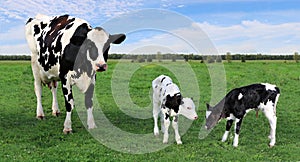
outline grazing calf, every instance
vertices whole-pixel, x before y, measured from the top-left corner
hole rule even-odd
[[[227,94],[216,106],[212,107],[207,104],[206,119],[206,129],[210,129],[214,127],[220,119],[225,118],[227,119],[226,130],[222,139],[222,143],[226,141],[231,127],[234,120],[235,122],[235,134],[233,144],[234,148],[238,146],[238,141],[241,125],[246,113],[253,109],[257,111],[261,109],[269,121],[270,127],[271,128],[269,137],[270,141],[269,146],[271,147],[275,145],[275,138],[277,118],[276,115],[276,107],[280,94],[279,88],[273,85],[266,83],[261,84],[254,84],[234,89]]]
[[[32,72],[33,70],[35,92],[37,99],[37,111],[36,109],[37,118],[42,119],[44,118],[44,114],[42,106],[42,84],[48,85],[52,92],[53,97],[52,112],[56,116],[60,113],[58,106],[56,97],[57,87],[57,81],[62,81],[62,89],[65,101],[66,111],[67,111],[63,132],[68,133],[72,131],[71,124],[71,111],[74,107],[74,103],[72,91],[72,86],[75,85],[85,94],[85,105],[87,109],[87,113],[88,117],[87,121],[89,130],[96,127],[92,113],[93,107],[92,99],[94,91],[95,79],[96,71],[101,72],[107,70],[108,66],[107,65],[108,52],[111,43],[116,44],[123,42],[126,36],[123,34],[110,35],[103,29],[99,27],[93,28],[84,20],[67,15],[51,17],[43,15],[38,15],[34,18],[30,18],[26,24],[26,38],[30,49],[32,53],[31,56]]]
[[[191,98],[183,98],[177,85],[173,83],[170,77],[163,75],[161,75],[152,81],[153,95],[153,107],[154,129],[154,135],[157,136],[159,135],[159,130],[157,122],[160,113],[161,125],[161,129],[164,134],[163,143],[168,143],[168,139],[169,135],[168,130],[170,123],[170,117],[173,117],[172,126],[175,132],[175,137],[177,144],[182,144],[182,142],[178,130],[178,117],[180,113],[189,119],[194,120],[198,118],[197,113],[196,115],[195,107],[194,103]]]

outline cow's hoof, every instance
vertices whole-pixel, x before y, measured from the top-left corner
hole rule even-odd
[[[39,120],[44,120],[45,118],[45,116],[37,116],[36,118]]]
[[[163,144],[168,144],[168,141],[163,141]]]
[[[159,137],[159,133],[154,133],[155,138],[156,137]]]
[[[182,141],[177,141],[177,145],[181,145],[182,143]]]
[[[64,129],[63,132],[65,134],[71,134],[72,133],[72,129]]]
[[[58,117],[60,114],[60,112],[52,112],[52,115],[56,117]]]
[[[274,146],[274,145],[269,144],[269,148],[275,147]]]

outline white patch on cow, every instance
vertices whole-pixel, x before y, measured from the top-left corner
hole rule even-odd
[[[230,116],[225,119],[229,120],[235,120],[237,118],[232,114],[230,114]]]
[[[208,118],[212,112],[213,111],[206,111],[206,118]]]
[[[243,94],[241,93],[239,93],[238,100],[241,100],[243,96]]]
[[[245,116],[248,112],[249,112],[253,110],[254,109],[247,109],[246,112]]]
[[[238,145],[238,141],[239,143],[238,139],[239,141],[239,135],[235,133],[233,144],[234,147],[237,147]]]
[[[277,86],[275,85],[274,85],[267,83],[261,83],[261,84],[266,86],[266,90],[269,90],[276,91],[275,87]]]
[[[225,132],[222,138],[222,142],[225,142],[226,141],[228,137],[229,131],[225,131]]]
[[[93,113],[93,108],[88,108],[87,111],[87,121],[88,129],[92,129],[97,128],[97,127],[94,120],[93,114],[92,111]]]

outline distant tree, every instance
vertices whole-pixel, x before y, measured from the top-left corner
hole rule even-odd
[[[147,57],[147,62],[152,62],[152,58],[149,54]]]
[[[172,56],[172,62],[176,62],[176,55],[174,53]]]
[[[215,60],[212,56],[208,56],[207,58],[207,62],[210,63],[214,63],[215,61]]]
[[[185,61],[187,62],[189,60],[189,56],[187,55],[185,55],[183,56]]]
[[[245,56],[241,56],[241,62],[246,62],[246,60]]]
[[[221,56],[217,56],[216,58],[216,62],[221,63],[222,61],[222,57]]]
[[[293,58],[297,64],[299,61],[299,53],[297,52],[295,52]]]
[[[140,55],[137,56],[137,61],[140,63],[145,62],[145,60],[144,56]]]
[[[156,55],[156,59],[160,62],[162,61],[162,55],[160,51],[158,51]]]
[[[231,63],[232,59],[231,53],[229,52],[227,52],[226,55],[226,59],[228,63]]]

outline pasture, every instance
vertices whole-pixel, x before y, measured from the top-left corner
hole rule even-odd
[[[277,125],[276,144],[272,149],[268,147],[269,139],[267,138],[269,131],[268,121],[260,111],[257,119],[254,111],[247,114],[242,125],[238,149],[232,146],[233,136],[233,128],[227,142],[222,143],[221,139],[225,129],[225,120],[221,121],[204,139],[197,138],[205,117],[206,103],[211,101],[211,82],[207,64],[192,61],[188,64],[193,70],[197,78],[200,98],[195,98],[199,119],[193,122],[187,131],[182,137],[183,145],[177,145],[174,141],[173,130],[170,126],[170,140],[171,144],[167,147],[158,151],[144,154],[133,154],[116,151],[104,145],[92,136],[85,128],[86,121],[81,122],[79,105],[72,111],[73,133],[66,135],[62,132],[65,115],[64,101],[59,83],[58,97],[61,114],[58,118],[51,115],[51,105],[52,99],[50,90],[46,87],[43,88],[43,103],[46,120],[39,120],[35,119],[36,99],[33,88],[33,78],[29,61],[0,61],[0,85],[1,89],[0,106],[1,110],[0,117],[0,161],[155,161],[258,161],[300,161],[300,87],[300,64],[292,62],[283,63],[283,61],[266,61],[239,63],[241,62],[224,63],[226,75],[226,92],[234,88],[254,83],[268,82],[277,85],[281,90],[281,95],[279,99],[277,110],[278,121]],[[112,124],[124,131],[136,134],[153,134],[153,120],[150,115],[148,119],[139,119],[126,115],[119,108],[112,93],[111,80],[118,61],[108,60],[109,68],[107,72],[97,74],[97,81],[95,91],[101,110]],[[135,71],[128,82],[129,95],[134,103],[140,107],[146,107],[151,105],[150,91],[152,79],[161,74],[165,74],[174,77],[172,72],[156,63],[131,63],[126,64],[139,64],[140,68]],[[149,136],[155,145],[162,145],[162,134],[159,139]],[[174,62],[161,62],[172,66],[180,66],[181,61]],[[120,139],[127,140],[128,143],[135,142],[120,135]],[[179,120],[179,127],[184,120],[182,115]],[[97,124],[97,129],[101,129],[101,125]],[[175,83],[179,82],[174,78]],[[122,69],[126,71],[126,67]]]

